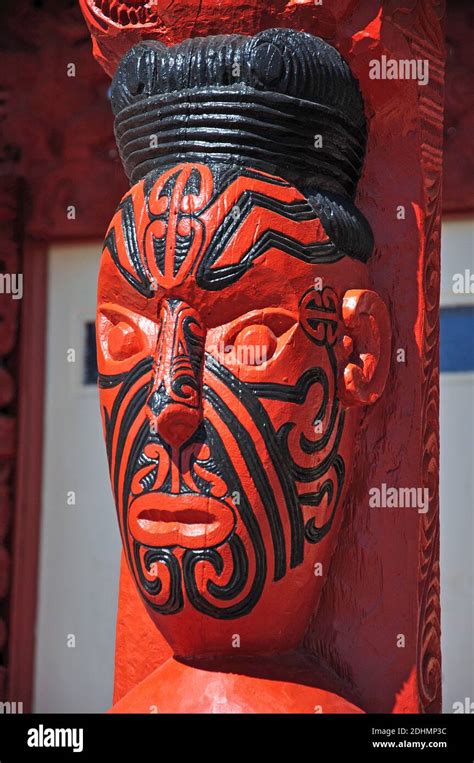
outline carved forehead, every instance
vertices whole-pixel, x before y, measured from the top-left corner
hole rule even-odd
[[[294,297],[308,288],[315,275],[344,258],[347,269],[347,258],[329,238],[313,206],[295,187],[280,178],[252,169],[212,167],[201,164],[180,164],[160,173],[153,173],[135,186],[123,199],[112,221],[105,241],[98,299],[124,301],[140,309],[153,312],[153,304],[163,293],[176,295],[210,310],[225,297],[230,311],[235,300],[252,308],[272,304],[294,305]]]
[[[306,262],[334,256],[335,252],[314,211],[306,199],[286,181],[254,170],[233,168],[214,168],[201,164],[180,164],[160,173],[152,173],[124,196],[111,223],[104,246],[124,279],[139,292],[147,296],[158,287],[169,289],[178,287],[191,274],[202,288],[211,291],[219,290],[238,280],[260,257],[274,247]]]

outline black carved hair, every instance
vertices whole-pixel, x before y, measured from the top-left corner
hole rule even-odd
[[[122,59],[112,84],[111,97],[117,142],[126,173],[133,184],[152,171],[185,161],[240,164],[253,167],[285,178],[303,191],[318,214],[327,233],[343,252],[365,261],[372,251],[373,239],[369,224],[352,203],[364,161],[367,133],[363,102],[357,83],[348,66],[335,48],[316,36],[288,29],[269,29],[254,36],[226,35],[190,39],[169,48],[160,42],[148,41],[137,44]]]

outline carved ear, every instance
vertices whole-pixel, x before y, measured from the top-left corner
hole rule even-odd
[[[342,342],[343,372],[339,378],[339,396],[344,406],[367,405],[376,402],[384,390],[390,363],[391,341],[391,331],[389,315],[386,306],[377,293],[367,290],[348,290],[343,297],[342,318],[346,330]]]

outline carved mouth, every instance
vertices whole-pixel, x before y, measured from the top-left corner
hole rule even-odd
[[[157,9],[156,3],[150,2],[143,3],[139,0],[120,1],[114,0],[88,0],[88,4],[91,11],[97,18],[119,25],[121,27],[143,27],[149,25],[156,25],[160,20]]]
[[[195,549],[207,548],[218,545],[227,539],[235,526],[235,518],[232,509],[222,502],[207,496],[184,494],[169,494],[153,492],[136,498],[131,504],[128,519],[129,529],[134,539],[142,544],[153,547],[180,546],[184,548]]]

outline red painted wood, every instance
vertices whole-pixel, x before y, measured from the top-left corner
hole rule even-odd
[[[120,54],[139,37],[153,37],[170,43],[189,35],[209,34],[219,30],[255,32],[269,26],[290,26],[321,34],[341,51],[359,80],[369,121],[369,148],[357,202],[375,231],[376,253],[369,266],[372,284],[390,308],[393,334],[393,352],[388,386],[381,401],[364,415],[356,446],[353,484],[344,508],[345,517],[321,602],[304,639],[308,652],[326,663],[358,697],[363,710],[398,712],[440,711],[440,667],[438,531],[438,329],[439,245],[443,86],[443,4],[428,0],[416,4],[399,0],[368,5],[341,1],[322,8],[306,1],[272,6],[255,2],[234,13],[237,4],[229,2],[220,7],[220,17],[216,21],[212,2],[203,1],[198,11],[194,5],[157,6],[161,23],[143,29],[127,24],[121,33],[119,21],[106,22],[105,32],[89,15],[98,60],[112,73]],[[158,652],[143,649],[123,623],[123,610],[133,623],[133,598],[125,582],[119,612],[122,639],[117,642],[118,670],[128,673],[127,661],[121,654],[136,651],[131,662],[135,676],[117,675],[117,687],[130,687],[147,670],[160,665],[163,653],[161,637],[157,634]],[[392,486],[429,488],[429,513],[377,511],[368,509],[368,488],[388,482]],[[430,80],[426,87],[411,81],[379,81],[369,78],[370,60],[383,56],[429,58]],[[172,687],[178,679],[179,667],[167,674]],[[122,709],[133,709],[135,699],[123,700]],[[400,364],[395,353],[404,349],[407,359]],[[405,207],[405,219],[396,218],[399,205]],[[406,639],[403,648],[396,644],[401,635]]]
[[[114,209],[115,201],[124,191],[126,187],[116,149],[107,94],[109,80],[91,58],[88,32],[79,10],[67,4],[61,8],[56,4],[36,4],[23,0],[0,10],[1,18],[0,40],[4,65],[0,76],[4,99],[5,120],[2,124],[3,165],[14,167],[15,174],[25,180],[27,201],[23,223],[29,237],[50,241],[100,239]]]
[[[42,237],[43,241],[100,239],[117,202],[126,187],[114,145],[109,105],[106,96],[108,80],[91,58],[87,30],[77,8],[35,7],[26,0],[2,9],[0,31],[4,63],[0,77],[5,98],[2,104],[2,170],[23,178],[29,199],[23,219],[23,233]],[[416,292],[397,290],[397,282],[413,284],[418,264],[426,263],[426,280],[436,266],[436,252],[413,251],[419,228],[411,222],[404,234],[388,220],[388,208],[397,200],[382,178],[401,184],[405,165],[416,168],[420,163],[419,138],[407,136],[396,146],[390,139],[386,144],[395,157],[406,156],[403,164],[389,173],[384,150],[387,135],[379,126],[393,104],[374,97],[380,88],[374,88],[371,116],[375,114],[376,134],[371,143],[366,178],[360,190],[361,205],[375,228],[381,254],[373,273],[394,306],[421,330],[424,319],[414,306],[428,303],[430,316],[425,331],[429,361],[419,364],[420,335],[408,343],[410,367],[419,387],[418,401],[406,400],[406,412],[399,411],[396,418],[400,431],[422,439],[436,451],[436,386],[430,386],[432,359],[436,351],[432,296],[421,279]],[[375,42],[380,25],[375,9],[368,12],[353,2],[324,4],[320,8],[308,1],[277,5],[277,17],[265,6],[260,16],[255,4],[246,4],[246,11],[229,3],[221,17],[216,17],[211,5],[203,3],[203,33],[237,30],[248,32],[273,24],[305,27],[339,45],[352,64],[363,49],[376,49]],[[473,99],[463,84],[467,75],[465,53],[471,16],[464,3],[458,11],[450,6],[448,16],[448,43],[452,51],[447,62],[449,90],[446,125],[457,129],[447,137],[445,211],[471,213],[474,207],[472,185],[474,175],[467,162]],[[419,674],[425,684],[439,674],[436,642],[436,611],[431,606],[427,629],[419,628],[418,660],[398,654],[395,661],[402,666],[399,677],[391,676],[377,705],[388,708],[400,685],[403,696],[414,696],[411,687]],[[324,638],[309,638],[315,649],[355,681],[369,677],[374,666],[361,660],[356,670],[340,656],[340,639],[354,605],[341,590],[334,623],[325,626]],[[386,3],[383,34],[394,45],[408,52],[419,32],[418,11],[423,15],[430,4],[397,3]],[[427,161],[422,172],[407,187],[408,195],[420,203],[419,225],[436,248],[436,227],[439,214],[438,184],[432,185]],[[356,496],[349,512],[364,538],[363,564],[381,565],[373,544],[382,526],[382,536],[400,532],[404,541],[412,535],[408,521],[392,526],[388,518],[378,521],[357,510]],[[432,599],[431,570],[436,570],[436,521],[420,528],[420,605],[424,612]],[[377,617],[382,596],[398,596],[398,560],[395,554],[384,574],[374,575],[360,606]],[[164,25],[169,24],[166,41],[173,41],[174,30],[183,29],[182,36],[200,31],[199,19],[191,20],[197,6],[173,3]],[[118,663],[118,692],[125,690],[167,651],[164,645],[137,658],[129,676]],[[406,589],[413,601],[416,551],[402,550],[403,565],[410,571]],[[423,705],[437,707],[439,700],[435,680],[427,695],[423,694]],[[26,643],[20,634],[25,665],[32,666],[32,638]],[[414,632],[417,607],[398,618]],[[65,208],[72,198],[79,212],[74,222],[66,220]],[[396,443],[388,442],[393,466],[402,458]],[[372,20],[369,33],[351,41],[354,27],[360,30]],[[423,394],[424,427],[411,415],[417,411]],[[76,80],[63,76],[67,63],[76,63]],[[354,554],[348,533],[340,550]],[[419,462],[419,453],[409,450],[402,459]],[[18,376],[15,368],[4,390],[14,382],[18,391]],[[397,627],[397,616],[388,614],[392,631]],[[29,459],[25,459],[24,479],[29,481]],[[391,401],[392,410],[400,404],[394,391]],[[18,588],[30,586],[30,581],[19,579]],[[115,62],[119,52],[112,44],[111,55]],[[438,135],[439,119],[436,115],[433,134]],[[425,474],[435,474],[428,459]],[[379,199],[383,197],[385,210],[380,214]],[[122,631],[129,632],[133,631],[124,621]],[[406,344],[402,330],[396,337]],[[15,630],[11,630],[11,641],[17,641]],[[399,101],[405,104],[405,94],[400,92]],[[118,46],[123,31],[117,28]],[[412,109],[416,97],[407,99]],[[403,707],[414,707],[413,698]],[[15,670],[22,670],[18,656]],[[420,182],[427,192],[420,195]],[[0,500],[0,528],[3,520]],[[369,518],[371,530],[364,528]]]
[[[364,405],[375,404],[385,389],[390,355],[390,329],[387,311],[379,296],[368,289],[366,265],[350,257],[316,267],[272,247],[227,288],[211,291],[201,286],[196,274],[211,242],[221,230],[224,215],[245,193],[268,199],[268,204],[256,205],[240,226],[235,244],[226,248],[214,267],[221,268],[242,256],[255,236],[263,240],[268,230],[290,236],[301,244],[327,244],[328,238],[317,217],[292,221],[270,205],[304,203],[304,197],[292,186],[262,172],[238,176],[220,193],[214,190],[212,173],[207,165],[182,163],[158,176],[145,203],[143,180],[135,185],[122,201],[109,228],[100,268],[97,320],[100,399],[121,533],[129,562],[152,619],[180,659],[195,661],[205,653],[222,671],[227,660],[235,667],[233,640],[238,633],[240,653],[259,670],[261,655],[286,653],[300,648],[308,622],[326,579],[314,573],[316,562],[328,569],[343,514],[334,494],[316,519],[322,529],[321,543],[301,543],[301,553],[274,584],[270,574],[261,589],[258,584],[263,565],[253,531],[229,498],[237,486],[224,463],[229,458],[250,503],[271,565],[273,543],[265,519],[265,506],[253,481],[252,466],[237,447],[233,426],[202,393],[208,385],[236,415],[254,442],[274,491],[288,556],[296,548],[280,483],[274,472],[259,418],[252,415],[248,404],[237,402],[233,392],[206,367],[198,369],[193,355],[186,356],[188,320],[194,329],[190,353],[207,351],[230,373],[251,384],[296,386],[317,364],[328,377],[328,396],[336,397],[336,384],[346,413],[324,414],[325,445],[316,459],[300,451],[299,436],[313,437],[308,406],[303,401],[265,400],[268,436],[289,420],[294,428],[287,447],[303,470],[330,458],[334,447],[349,471],[353,441]],[[173,560],[185,573],[189,549],[222,547],[224,581],[241,574],[244,588],[219,602],[208,596],[208,582],[216,577],[208,565],[195,576],[199,596],[214,608],[212,616],[197,610],[187,585],[185,598],[168,613],[168,600],[181,598],[181,583],[173,569],[162,576],[149,570],[143,554],[175,545]],[[313,712],[316,704],[347,711],[347,687],[329,701],[316,687],[305,693],[296,679],[298,656],[291,681],[291,660],[285,678],[271,671],[272,680],[260,702],[269,701],[273,684],[273,709],[280,695],[291,694],[287,712]],[[157,287],[148,300],[122,274],[132,275],[122,217],[125,207],[134,218],[140,255]],[[235,360],[224,357],[218,346],[253,341],[251,331],[264,338],[269,360],[235,367]],[[177,216],[190,206],[200,218],[189,222],[199,231],[176,272],[174,267],[175,231],[185,230],[185,218]],[[192,441],[204,417],[216,429],[224,445],[216,471],[212,441]],[[223,707],[241,702],[246,711],[263,707],[249,704],[247,681],[229,690],[222,676]],[[148,419],[161,439],[140,446],[148,462],[137,471],[134,441]],[[145,400],[137,410],[135,401],[146,383],[149,401],[164,388],[170,402],[155,415]],[[322,325],[312,326],[322,299],[324,316],[331,315],[331,334],[318,350]],[[166,241],[166,257],[162,273],[152,259],[153,236]],[[230,537],[234,532],[246,556],[245,570],[230,559]],[[144,652],[145,644],[134,633],[118,659],[125,668],[130,652]],[[187,180],[198,173],[201,178],[200,196],[182,198]],[[295,491],[305,495],[318,487],[320,480],[295,481]],[[136,625],[123,587],[120,618]],[[119,706],[137,711],[142,705],[135,692]],[[316,272],[329,288],[322,298],[312,286]],[[315,512],[301,497],[303,522],[308,522]],[[144,490],[143,484],[159,463],[152,491]],[[158,209],[167,211],[167,225],[150,217]],[[175,175],[179,178],[169,199],[164,190]],[[122,500],[130,468],[134,476],[126,500]],[[210,481],[210,494],[202,495],[198,480]],[[194,683],[191,669],[180,675],[179,681]],[[189,492],[179,495],[179,479],[185,480]],[[333,353],[340,370],[336,377],[330,361]],[[242,612],[243,617],[222,617],[233,609]],[[133,550],[137,541],[142,544],[138,559]],[[147,583],[161,583],[157,592],[147,587]],[[289,267],[293,278],[282,288]],[[159,519],[171,511],[177,520]],[[183,691],[187,707],[191,708],[189,692]],[[362,357],[360,366],[351,362],[356,355]],[[171,444],[173,454],[170,458],[164,442]],[[161,712],[171,709],[159,699]],[[331,466],[324,477],[335,479]],[[347,490],[345,479],[336,490]],[[163,487],[171,473],[171,488]],[[212,523],[203,521],[211,512]],[[162,681],[161,671],[153,680]],[[289,472],[285,459],[281,467]]]
[[[23,702],[24,712],[31,712],[37,600],[38,563],[40,539],[43,427],[44,369],[46,326],[46,300],[47,250],[45,244],[29,241],[25,243],[24,271],[24,290],[21,319],[21,348],[19,373],[18,452],[15,493],[15,508],[12,545],[12,572],[10,630],[7,695],[10,701]]]
[[[258,672],[255,674],[255,663],[244,658],[219,663],[219,668],[212,662],[204,662],[198,667],[191,667],[181,661],[168,660],[125,696],[111,709],[111,713],[132,713],[155,714],[166,708],[169,713],[327,713],[342,713],[359,714],[363,712],[357,705],[341,697],[345,689],[342,682],[313,658],[301,655],[296,656],[279,655],[275,658],[263,656],[259,659]]]
[[[322,8],[306,2],[269,6],[254,2],[234,16],[235,3],[227,2],[220,11],[219,30],[225,17],[227,31],[255,32],[269,26],[291,26],[322,34],[342,52],[360,82],[369,120],[369,149],[358,202],[375,230],[376,253],[370,267],[372,281],[390,308],[394,338],[389,387],[380,403],[365,414],[356,455],[355,480],[345,506],[345,518],[319,609],[306,635],[306,649],[326,662],[361,697],[361,707],[370,711],[414,712],[440,709],[440,673],[437,487],[438,439],[437,303],[438,297],[443,65],[442,5],[428,0],[417,4],[399,1],[356,5],[341,1]],[[217,31],[210,1],[199,5],[159,6],[160,24],[141,30],[141,37],[153,37],[169,43],[191,34],[209,34]],[[387,481],[393,486],[424,486],[430,489],[429,514],[376,512],[368,509],[367,489]],[[377,81],[369,78],[370,60],[382,57],[429,57],[431,82],[425,87],[411,81]],[[120,23],[110,21],[104,33],[89,15],[97,58],[111,73],[124,49],[137,39],[137,27],[120,30]],[[133,652],[130,629],[125,637],[122,612],[132,615],[127,582],[119,609],[123,641],[116,643],[120,670],[127,673],[126,660],[120,659],[121,651]],[[141,659],[149,670],[161,662],[162,646],[157,657],[152,649],[144,653],[137,641],[132,662],[136,678],[146,670],[136,668]],[[395,353],[400,347],[406,351],[407,363],[397,364]],[[404,205],[407,216],[402,223],[396,216],[397,205]],[[134,679],[118,675],[118,687],[130,686]],[[400,633],[407,639],[404,649],[396,646]],[[133,709],[134,700],[123,700],[122,709]],[[173,686],[174,672],[168,677]]]
[[[472,54],[472,42],[474,31],[474,13],[467,3],[448,3],[446,18],[446,87],[444,135],[443,206],[443,215],[460,216],[472,216],[474,211],[474,158],[470,146],[474,129],[474,101],[472,84],[474,76],[474,64]]]
[[[30,242],[24,253],[23,269],[25,294],[22,303],[0,295],[0,352],[6,368],[1,372],[0,415],[9,417],[1,426],[16,427],[11,417],[21,398],[22,418],[15,439],[12,458],[0,463],[0,542],[4,543],[11,558],[8,597],[0,603],[0,700],[23,701],[25,710],[31,707],[34,659],[37,567],[41,505],[41,458],[43,445],[41,427],[43,405],[42,382],[44,359],[46,293],[45,288],[46,251],[53,240],[99,240],[120,194],[126,187],[118,162],[107,98],[108,79],[90,58],[88,34],[79,10],[69,6],[59,9],[56,3],[41,7],[26,0],[4,5],[0,11],[0,42],[3,65],[0,75],[1,103],[0,167],[2,176],[0,202],[0,230],[3,267],[6,272],[19,272],[17,249],[26,239]],[[67,218],[67,206],[75,206],[75,219]],[[76,77],[67,77],[69,63],[74,65]],[[24,370],[21,378],[19,356]],[[21,187],[21,206],[17,205]]]
[[[114,693],[114,704],[145,679],[156,665],[160,665],[172,656],[172,650],[165,640],[155,629],[150,627],[150,618],[142,600],[139,596],[135,582],[132,578],[122,553],[119,598],[121,605],[118,612],[116,638],[122,648],[116,650]],[[152,664],[146,663],[135,647],[138,641],[142,646],[142,652],[152,657]]]
[[[18,398],[15,386],[19,358],[17,325],[21,302],[13,299],[8,287],[8,280],[2,280],[2,289],[0,295],[0,356],[2,364],[2,392],[0,396],[0,659],[0,700],[4,700],[9,672],[8,643],[11,638],[11,606],[10,591],[12,576],[13,556],[11,544],[11,528],[14,523],[14,486],[17,448]],[[22,188],[18,178],[12,173],[0,178],[0,272],[8,278],[21,273],[22,267],[21,241],[19,238],[22,203]]]

